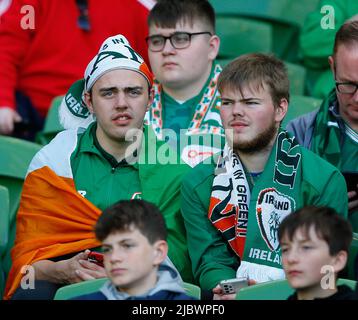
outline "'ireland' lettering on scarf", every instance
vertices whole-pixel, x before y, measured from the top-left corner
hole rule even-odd
[[[256,248],[251,248],[249,254],[249,258],[262,260],[271,262],[276,263],[280,265],[282,264],[280,254],[270,251],[258,249]]]
[[[274,196],[270,194],[267,194],[266,193],[264,202],[268,204],[273,204],[276,209],[283,210],[288,210],[290,207],[290,202],[288,201],[280,201],[276,200]]]

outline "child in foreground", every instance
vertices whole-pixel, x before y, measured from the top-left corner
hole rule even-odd
[[[289,297],[288,300],[358,300],[358,296],[352,289],[345,285],[337,286],[338,273],[343,270],[346,264],[350,245],[352,240],[352,230],[348,221],[339,216],[334,209],[326,207],[321,207],[307,206],[287,216],[279,226],[278,235],[282,252],[282,262],[286,277],[291,287],[296,290],[294,294]]]
[[[194,300],[185,294],[180,275],[167,257],[168,245],[166,241],[167,231],[163,217],[156,206],[143,200],[123,200],[104,210],[97,222],[95,228],[96,237],[102,244],[102,249],[104,256],[104,267],[109,279],[99,291],[74,298],[74,300]]]

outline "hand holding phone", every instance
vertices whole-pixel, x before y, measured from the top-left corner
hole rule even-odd
[[[87,260],[90,262],[94,263],[102,267],[104,267],[103,260],[103,255],[104,254],[92,251],[88,254],[88,256]]]
[[[236,293],[242,288],[248,286],[249,283],[248,278],[244,277],[240,278],[235,278],[226,280],[222,280],[219,284],[224,294],[231,294]]]

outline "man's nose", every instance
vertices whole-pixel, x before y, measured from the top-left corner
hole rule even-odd
[[[162,52],[164,54],[170,54],[174,52],[175,50],[175,49],[172,44],[169,38],[168,38],[164,40],[165,42],[164,41],[164,46]]]
[[[128,106],[127,97],[126,99],[126,94],[123,92],[119,92],[117,96],[116,103],[115,107],[118,108],[127,108]]]
[[[245,113],[243,104],[240,102],[236,101],[236,103],[235,101],[232,107],[232,112],[234,115],[243,116]]]

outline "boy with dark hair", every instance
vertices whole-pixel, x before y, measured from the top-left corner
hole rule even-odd
[[[185,294],[179,274],[166,259],[168,250],[166,225],[162,215],[156,206],[143,200],[123,200],[104,210],[97,222],[95,228],[96,237],[102,244],[102,249],[104,256],[104,266],[109,279],[98,292],[77,297],[75,300],[185,300],[193,299]]]
[[[344,300],[358,300],[356,293],[346,285],[337,286],[336,283],[338,274],[346,265],[350,244],[352,240],[352,229],[348,221],[339,216],[334,209],[327,207],[323,207],[307,206],[288,216],[283,220],[279,227],[278,236],[280,242],[282,254],[282,263],[288,282],[297,291],[287,299],[292,300],[311,300],[315,299]]]

